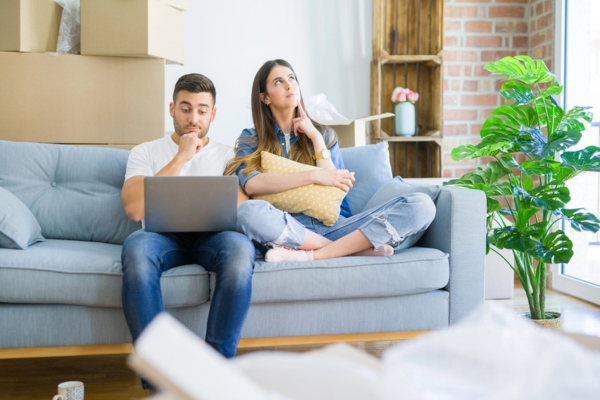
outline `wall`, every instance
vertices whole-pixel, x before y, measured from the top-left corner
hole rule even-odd
[[[250,109],[250,91],[254,74],[267,59],[284,58],[292,64],[298,75],[305,99],[312,94],[324,93],[341,114],[349,118],[369,115],[369,109],[372,15],[372,0],[305,0],[301,2],[290,0],[263,0],[259,2],[232,0],[225,2],[193,0],[186,14],[185,66],[168,65],[166,74],[165,131],[172,132],[172,120],[168,114],[168,105],[176,79],[185,73],[200,72],[214,80],[218,92],[217,117],[211,128],[211,137],[232,146],[242,129],[252,125]],[[444,48],[443,149],[443,177],[458,177],[478,166],[481,160],[454,162],[450,156],[450,150],[458,145],[478,142],[481,125],[500,102],[498,79],[489,75],[483,68],[485,64],[507,55],[525,54],[545,60],[549,68],[553,68],[554,0],[445,0]]]
[[[171,100],[174,84],[181,75],[192,72],[198,72],[206,75],[214,82],[217,89],[217,118],[211,126],[211,138],[226,144],[233,145],[243,128],[251,126],[250,97],[252,81],[256,72],[265,61],[276,58],[283,58],[290,62],[297,73],[305,100],[312,94],[324,93],[341,114],[347,117],[359,117],[369,115],[369,82],[371,57],[372,2],[368,0],[306,0],[302,1],[284,0],[262,0],[258,2],[243,0],[213,1],[202,0],[192,0],[185,17],[185,66],[167,65],[165,89],[167,94],[165,101],[166,124],[164,129],[171,133],[173,129],[172,119],[168,114],[168,105]]]
[[[555,66],[553,63],[554,49],[554,9],[555,7],[554,0],[531,0],[530,4],[529,21],[530,51],[529,55],[533,58],[538,59],[543,59],[550,70],[554,72]]]
[[[500,96],[498,90],[501,84],[498,78],[492,76],[482,68],[488,63],[509,55],[525,54],[537,58],[543,58],[552,71],[553,65],[554,16],[554,0],[445,0],[444,21],[444,62],[443,73],[444,77],[443,120],[443,176],[447,178],[457,178],[481,165],[481,160],[463,160],[459,162],[453,161],[450,155],[451,149],[459,145],[479,143],[479,133],[482,125],[493,109],[500,105]]]

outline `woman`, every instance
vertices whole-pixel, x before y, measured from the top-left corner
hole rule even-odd
[[[273,60],[265,63],[258,71],[253,82],[251,105],[255,129],[244,129],[236,144],[236,156],[227,166],[225,174],[238,174],[240,185],[249,196],[276,193],[310,184],[314,184],[338,187],[347,192],[352,188],[354,177],[344,166],[334,131],[311,120],[305,113],[298,81],[291,65],[283,60]],[[353,216],[345,199],[342,204],[339,218],[335,224],[329,227],[317,220],[303,214],[288,214],[261,200],[250,200],[242,202],[238,208],[238,229],[254,241],[271,248],[265,255],[266,262],[317,260],[352,255],[365,255],[382,256],[394,254],[391,245],[396,245],[406,238],[427,228],[435,216],[435,206],[428,196],[418,193],[399,197],[373,209]],[[315,165],[322,169],[286,174],[260,173],[260,151],[266,151],[304,164]]]

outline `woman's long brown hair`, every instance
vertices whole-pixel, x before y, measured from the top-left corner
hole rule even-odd
[[[280,59],[265,62],[255,76],[252,87],[251,104],[254,125],[257,135],[253,137],[240,137],[236,142],[235,148],[237,153],[241,145],[249,144],[256,148],[254,152],[245,156],[237,156],[230,160],[225,170],[224,175],[233,175],[242,163],[247,166],[242,170],[243,175],[248,175],[257,170],[261,171],[260,162],[261,151],[266,151],[281,157],[283,152],[274,128],[275,121],[270,109],[260,98],[260,93],[266,93],[267,78],[273,67],[277,65],[285,66],[294,72],[293,68],[287,61]],[[309,165],[316,165],[313,159],[314,151],[311,140],[304,134],[298,136],[297,142],[291,146],[288,152],[289,159]],[[322,136],[328,129],[331,133],[326,144],[328,149],[337,142],[337,137],[332,130],[310,119]],[[305,108],[301,95],[300,102],[304,110]],[[300,116],[296,108],[295,117]]]

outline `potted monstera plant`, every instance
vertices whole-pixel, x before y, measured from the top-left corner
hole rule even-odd
[[[583,172],[600,172],[600,148],[593,146],[574,151],[568,151],[580,141],[586,122],[591,122],[592,114],[577,106],[565,112],[554,99],[563,89],[543,62],[526,56],[506,57],[485,67],[489,72],[506,77],[500,91],[507,104],[497,107],[482,126],[480,144],[460,146],[451,151],[453,160],[484,158],[490,160],[485,166],[447,183],[483,191],[487,198],[487,251],[497,252],[514,271],[522,284],[528,300],[530,318],[534,320],[547,320],[557,318],[560,314],[546,311],[545,302],[547,268],[549,264],[567,263],[573,255],[573,243],[561,228],[560,221],[567,221],[575,231],[598,232],[600,222],[596,216],[583,209],[569,207],[570,195],[566,182]],[[497,249],[507,249],[512,251],[514,259],[509,261]]]

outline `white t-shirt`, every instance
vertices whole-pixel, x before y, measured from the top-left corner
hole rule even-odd
[[[178,150],[178,146],[169,135],[165,137],[138,145],[131,150],[128,159],[125,180],[135,176],[154,176],[174,158]],[[213,140],[209,140],[208,144],[202,148],[202,150],[194,155],[193,159],[185,164],[179,176],[218,176],[223,175],[227,162],[234,157],[234,151],[233,147],[218,143]]]

